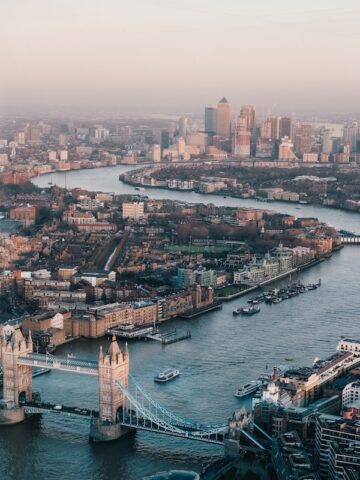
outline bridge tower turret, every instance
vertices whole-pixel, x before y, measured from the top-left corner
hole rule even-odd
[[[105,354],[100,346],[98,365],[99,375],[99,418],[93,419],[91,426],[90,437],[92,441],[101,442],[114,440],[125,434],[128,430],[120,426],[118,422],[117,413],[120,408],[127,408],[127,401],[118,385],[116,383],[117,379],[128,389],[129,359],[129,354],[127,346],[122,352],[114,335],[108,350]]]
[[[127,348],[122,352],[118,344],[115,336],[113,336],[108,352],[104,355],[102,351],[102,347],[100,347],[99,358],[99,413],[101,421],[108,421],[115,422],[117,418],[117,412],[120,407],[126,408],[126,400],[119,387],[115,384],[116,380],[120,381],[128,389],[129,360],[129,356]]]
[[[30,331],[27,341],[24,337],[19,327],[16,327],[9,337],[3,337],[1,346],[2,352],[3,376],[3,400],[9,402],[14,402],[15,406],[19,406],[19,400],[30,401],[32,398],[32,367],[18,364],[18,358],[22,355],[33,352],[33,345]]]
[[[3,394],[2,407],[0,411],[0,424],[11,424],[18,423],[24,420],[24,410],[21,405],[21,401],[30,401],[32,398],[32,367],[18,364],[19,357],[33,351],[33,344],[30,332],[27,341],[24,337],[18,325],[17,327],[4,331],[1,337],[1,355],[3,374]]]

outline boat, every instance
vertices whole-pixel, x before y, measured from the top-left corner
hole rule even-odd
[[[143,191],[146,190],[142,187],[135,187],[135,190],[139,191]]]
[[[262,382],[258,380],[255,380],[241,387],[235,392],[234,396],[241,398],[255,392],[261,387],[262,383]]]
[[[260,307],[256,305],[250,305],[252,306],[242,308],[240,313],[246,315],[252,315],[260,312]]]
[[[158,383],[165,383],[176,378],[180,375],[180,371],[176,369],[173,369],[169,368],[161,372],[155,377],[154,376],[154,381]]]

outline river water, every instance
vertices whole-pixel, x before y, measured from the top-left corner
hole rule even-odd
[[[333,352],[341,335],[360,337],[359,319],[360,305],[358,274],[360,270],[360,247],[353,246],[342,249],[331,258],[300,274],[302,282],[313,282],[322,279],[321,288],[276,305],[262,305],[260,313],[254,317],[234,317],[231,310],[246,302],[247,297],[224,304],[222,310],[212,312],[193,320],[174,320],[162,327],[169,330],[176,327],[179,332],[191,328],[192,339],[163,347],[157,343],[132,342],[129,346],[131,372],[155,398],[172,410],[201,422],[216,423],[226,420],[239,405],[239,400],[232,396],[237,387],[275,365],[285,365],[287,358],[293,357],[293,364],[310,365],[315,357],[323,357]],[[81,421],[67,420],[61,417],[44,416],[24,424],[0,428],[0,478],[8,480],[38,479],[47,480],[63,479],[72,480],[136,480],[159,471],[186,468],[200,472],[201,465],[222,454],[222,448],[141,431],[110,444],[94,445],[88,442],[88,423]],[[149,197],[181,199],[191,202],[213,203],[219,205],[267,207],[299,216],[315,216],[338,228],[360,232],[360,215],[304,205],[298,211],[295,205],[275,202],[268,205],[253,201],[152,189],[145,192]],[[97,407],[97,379],[57,372],[34,378],[34,389],[40,391],[44,400],[86,407]],[[118,175],[132,167],[124,166],[104,169],[70,172],[66,174],[66,186],[120,193],[135,193],[134,188],[119,182]],[[58,349],[57,354],[64,355],[70,350],[79,358],[96,358],[100,344],[107,345],[107,339],[90,341],[80,341]],[[183,373],[179,379],[163,386],[153,383],[153,375],[168,366],[179,367]],[[65,173],[59,173],[34,179],[38,186],[47,186],[49,181],[65,186]]]

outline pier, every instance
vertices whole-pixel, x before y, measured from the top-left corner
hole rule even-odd
[[[150,334],[146,336],[147,339],[160,342],[163,345],[167,345],[191,338],[191,334],[190,330],[187,330],[186,333],[182,334],[183,335],[176,336],[177,332],[176,327],[174,330],[167,332],[154,334]]]

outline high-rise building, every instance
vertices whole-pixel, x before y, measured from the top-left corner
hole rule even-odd
[[[255,124],[255,106],[253,105],[243,105],[241,108],[240,115],[242,115],[246,120],[246,129],[250,131],[250,132],[254,130]]]
[[[322,153],[327,154],[331,154],[333,150],[333,141],[331,137],[331,130],[329,129],[325,129],[322,133]]]
[[[277,140],[281,138],[280,135],[280,124],[281,118],[279,117],[271,117],[271,134],[273,139],[277,139]]]
[[[286,136],[282,138],[281,143],[279,147],[279,161],[283,161],[296,160],[298,159],[293,151],[293,145],[289,138],[289,137]]]
[[[234,157],[242,158],[246,158],[250,156],[251,134],[247,127],[248,123],[247,119],[245,115],[240,114],[238,117],[237,122],[232,140],[232,153]]]
[[[169,148],[170,142],[170,134],[168,130],[162,130],[161,133],[161,147],[162,149],[166,149]]]
[[[312,125],[308,124],[303,124],[297,128],[295,138],[295,152],[300,155],[302,155],[305,153],[310,153],[312,148],[313,136],[313,130]]]
[[[265,139],[269,139],[273,138],[272,135],[272,123],[270,118],[268,118],[262,122],[260,126],[260,137]]]
[[[205,132],[209,134],[213,134],[213,136],[216,132],[217,126],[217,107],[215,106],[209,106],[205,107]]]
[[[189,130],[189,120],[187,117],[183,116],[181,116],[179,120],[179,136],[185,138]]]
[[[162,161],[161,160],[161,148],[159,144],[153,144],[151,150],[151,159],[154,163]]]
[[[357,122],[353,122],[351,125],[345,124],[345,125],[343,129],[343,143],[345,144],[349,144],[350,146],[350,153],[356,152],[357,146],[357,141],[360,137],[359,132],[359,126]]]
[[[293,138],[293,122],[291,118],[287,117],[284,117],[280,119],[279,138],[288,137],[291,141]]]
[[[226,138],[230,138],[231,134],[232,118],[232,110],[231,106],[224,96],[219,102],[217,106],[216,125],[216,134],[222,137]]]

